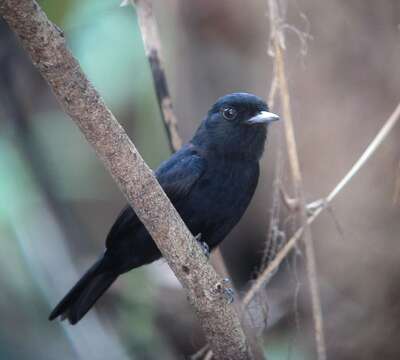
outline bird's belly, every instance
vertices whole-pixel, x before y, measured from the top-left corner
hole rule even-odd
[[[199,189],[205,189],[205,191],[199,191],[199,193],[207,204],[210,211],[213,212],[213,208],[217,211],[220,206],[223,206],[226,211],[239,207],[240,208],[247,205],[250,200],[256,186],[259,174],[251,169],[246,169],[242,167],[235,168],[237,169],[227,171],[221,170],[217,175],[205,177],[198,182]]]
[[[212,215],[217,216],[219,215],[224,216],[224,214],[229,213],[235,209],[240,208],[246,205],[249,197],[249,190],[247,186],[241,187],[242,188],[233,187],[228,184],[222,184],[215,187],[213,190],[200,195],[203,201],[202,207],[203,207],[202,211],[206,210],[206,216],[210,216]]]
[[[178,210],[189,228],[194,235],[201,233],[203,242],[204,240],[212,247],[218,244],[225,237],[241,218],[251,199],[257,183],[258,177],[258,172],[246,170],[226,173],[222,172],[200,179],[193,190],[190,195],[190,201],[185,202],[182,211]]]

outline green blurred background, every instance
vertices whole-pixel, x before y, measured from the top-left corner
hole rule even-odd
[[[50,310],[103,250],[105,236],[125,201],[110,177],[71,120],[62,112],[45,84],[5,24],[0,21],[0,300],[0,359],[184,359],[204,345],[201,333],[179,285],[163,261],[125,275],[113,286],[84,320],[74,327],[64,323],[46,321]],[[346,172],[378,130],[400,99],[400,2],[366,0],[319,2],[309,0],[281,1],[291,27],[287,27],[287,68],[297,135],[308,201],[325,195]],[[398,141],[400,132],[398,127],[362,172],[334,203],[334,213],[344,233],[339,233],[331,216],[326,215],[312,228],[316,244],[329,359],[400,359],[400,347],[397,340],[400,330],[399,206],[394,195],[400,156]],[[221,0],[165,0],[154,4],[162,41],[168,79],[182,137],[187,141],[215,98],[229,92],[246,91],[267,97],[272,73],[272,61],[268,54],[269,30],[266,1]],[[39,0],[49,18],[64,30],[69,45],[84,71],[128,133],[149,165],[155,167],[170,155],[134,10],[113,0]],[[269,359],[312,359],[314,345],[307,287],[303,274],[303,257],[300,250],[289,258],[253,306],[252,319],[264,343]],[[258,269],[268,229],[276,155],[282,143],[281,123],[271,130],[260,183],[254,201],[239,225],[224,243],[222,250],[239,293],[246,288]],[[282,229],[288,237],[293,229],[288,221],[282,221]],[[283,219],[291,218],[282,210]]]

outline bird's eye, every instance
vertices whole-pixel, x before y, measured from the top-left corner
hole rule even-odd
[[[237,116],[237,112],[234,108],[230,107],[227,107],[222,109],[222,113],[223,117],[227,120],[232,120]]]

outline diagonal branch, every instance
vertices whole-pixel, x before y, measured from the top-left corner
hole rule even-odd
[[[18,37],[36,67],[48,83],[55,96],[68,115],[73,119],[106,167],[151,235],[170,266],[185,289],[189,299],[195,309],[211,348],[218,359],[251,359],[252,355],[238,317],[234,310],[217,291],[221,289],[221,279],[208,263],[206,258],[158,183],[149,167],[145,163],[125,132],[105,104],[103,100],[82,71],[77,61],[67,49],[62,31],[50,22],[35,0],[0,0],[0,14]]]
[[[284,47],[284,35],[281,25],[282,20],[279,11],[277,0],[268,0],[271,31],[271,36],[274,52],[274,58],[277,79],[283,111],[285,134],[287,150],[294,189],[296,198],[299,200],[300,208],[300,220],[304,227],[304,231],[303,238],[305,246],[307,275],[309,280],[311,299],[317,349],[318,359],[322,360],[326,359],[326,353],[321,305],[319,294],[315,256],[315,252],[311,232],[307,220],[306,205],[303,187],[303,182],[300,167],[295,136],[290,104],[290,97],[286,77],[283,53]]]

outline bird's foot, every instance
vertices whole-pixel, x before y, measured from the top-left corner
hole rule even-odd
[[[210,257],[210,249],[207,243],[203,242],[200,242],[200,245],[204,254],[207,258],[208,260]]]
[[[212,292],[216,295],[219,296],[223,296],[227,302],[229,304],[233,303],[235,298],[235,293],[233,289],[226,285],[230,283],[230,279],[226,278],[225,278],[221,281],[223,282],[218,282]]]
[[[233,289],[231,288],[225,288],[224,291],[224,296],[228,304],[232,304],[234,302],[235,298],[235,293]]]
[[[201,233],[200,233],[195,236],[196,241],[199,243],[199,244],[205,256],[206,256],[208,260],[210,256],[210,249],[207,243],[202,241],[201,242],[201,237],[202,237]]]

